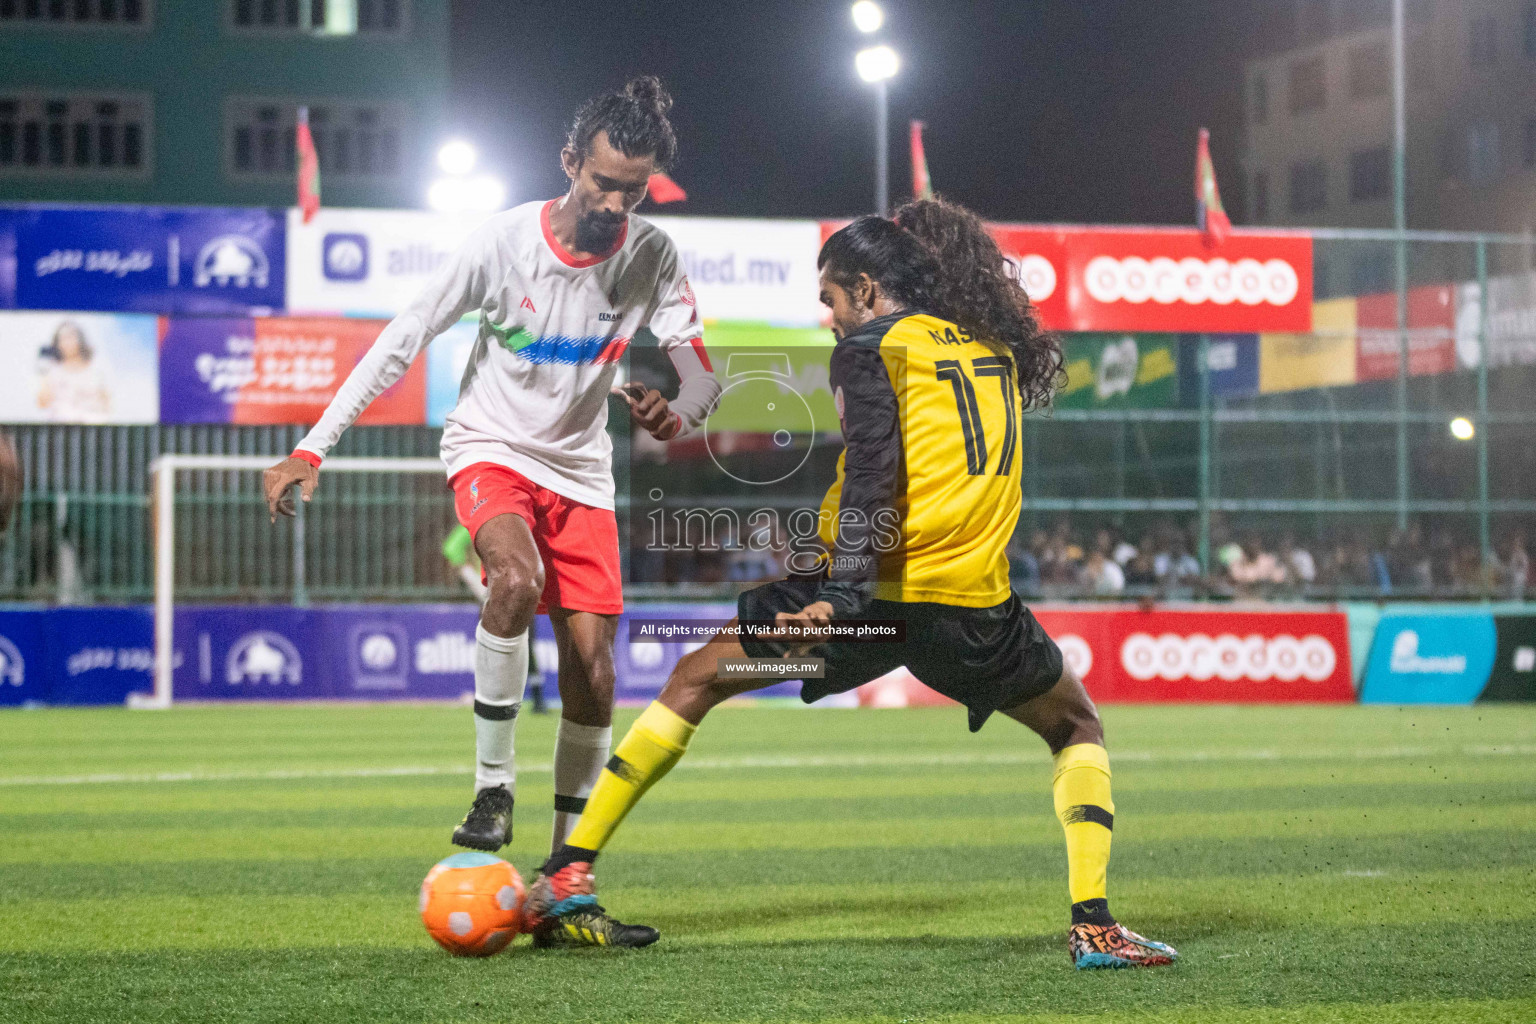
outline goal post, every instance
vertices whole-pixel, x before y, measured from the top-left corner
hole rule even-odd
[[[129,693],[127,706],[142,709],[166,709],[173,703],[176,515],[175,510],[177,473],[199,470],[246,472],[262,472],[271,467],[279,456],[176,454],[159,455],[151,464],[154,523],[154,607],[153,612],[154,684],[152,693]],[[325,460],[324,474],[370,472],[445,476],[445,465],[437,458],[342,457]],[[301,502],[294,523],[294,579],[302,582],[305,571],[304,517]]]

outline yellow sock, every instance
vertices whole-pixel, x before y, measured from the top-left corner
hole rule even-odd
[[[697,728],[659,702],[653,702],[644,711],[618,745],[590,795],[581,817],[566,841],[569,846],[600,852],[627,814],[646,791],[679,761]]]
[[[1056,814],[1063,824],[1068,855],[1069,890],[1073,904],[1107,897],[1107,865],[1109,860],[1114,809],[1110,791],[1110,768],[1106,749],[1098,744],[1076,744],[1062,749],[1054,758],[1053,796]]]

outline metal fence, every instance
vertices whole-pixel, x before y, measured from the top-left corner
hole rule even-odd
[[[1442,537],[1479,571],[1453,585],[1341,581],[1290,590],[1310,596],[1489,596],[1502,585],[1492,571],[1536,521],[1536,439],[1530,395],[1536,392],[1536,248],[1529,239],[1498,236],[1317,231],[1313,287],[1317,300],[1390,294],[1388,323],[1375,329],[1376,348],[1398,356],[1390,376],[1242,395],[1217,394],[1208,353],[1228,339],[1198,335],[1183,342],[1192,372],[1177,404],[1168,407],[1063,409],[1030,415],[1021,426],[1025,488],[1020,549],[1036,531],[1067,528],[1085,538],[1106,527],[1134,542],[1163,530],[1183,533],[1207,573],[1187,594],[1218,596],[1233,592],[1219,583],[1219,551],[1247,533],[1292,534],[1319,553],[1349,543],[1386,553],[1403,536]],[[440,554],[441,541],[453,525],[451,497],[441,480],[372,474],[322,476],[321,496],[307,509],[303,578],[294,576],[293,531],[268,524],[257,473],[187,473],[178,488],[177,596],[186,601],[422,600],[462,598],[462,588]],[[11,426],[28,478],[15,524],[0,542],[0,601],[143,602],[153,595],[148,464],[159,453],[285,455],[304,432],[299,427]],[[370,427],[351,430],[335,453],[356,456],[434,456],[439,432],[425,427]],[[635,596],[716,594],[731,588],[692,579],[685,565],[636,585]],[[777,503],[814,505],[831,474],[830,461],[772,496]],[[1453,316],[1426,326],[1415,302],[1426,287],[1449,294]],[[1341,340],[1359,349],[1361,328],[1319,326],[1303,340],[1320,351]],[[622,479],[632,470],[627,428],[614,416],[616,468]],[[1447,426],[1457,416],[1471,423],[1471,439],[1456,439]],[[1442,363],[1427,373],[1416,361],[1433,348]],[[690,472],[674,458],[668,473]],[[635,465],[650,457],[642,444]]]

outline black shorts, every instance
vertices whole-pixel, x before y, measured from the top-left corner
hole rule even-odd
[[[804,680],[800,698],[808,703],[855,688],[904,665],[925,685],[969,708],[971,731],[977,731],[993,711],[1010,709],[1050,690],[1063,673],[1062,653],[1015,593],[1006,601],[991,608],[970,608],[944,604],[872,601],[863,620],[899,620],[905,623],[905,642],[831,641],[812,648],[807,655],[825,659],[825,678]],[[778,612],[797,612],[813,601],[821,583],[813,579],[791,579],[767,584],[744,592],[738,599],[738,618],[743,622],[771,623]],[[749,658],[783,657],[787,651],[783,642],[743,634],[742,645]]]

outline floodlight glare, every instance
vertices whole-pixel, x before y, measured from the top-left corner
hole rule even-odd
[[[895,76],[899,68],[899,59],[896,53],[891,47],[882,45],[861,50],[856,56],[856,68],[861,80],[872,83],[882,82]]]
[[[1449,427],[1451,435],[1456,439],[1462,441],[1470,441],[1475,435],[1475,426],[1468,417],[1456,417],[1450,421]]]
[[[477,160],[477,153],[472,145],[462,140],[453,140],[444,144],[440,149],[437,156],[438,165],[445,173],[453,175],[466,175],[473,170]]]
[[[883,26],[884,16],[882,8],[871,0],[859,0],[851,7],[851,15],[856,28],[863,33],[873,33]]]
[[[490,213],[502,208],[506,197],[506,189],[502,182],[488,175],[479,175],[472,177],[441,178],[432,183],[428,191],[428,205],[434,210],[447,213]]]

